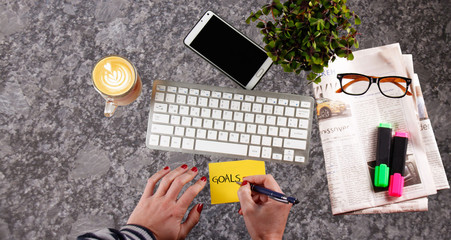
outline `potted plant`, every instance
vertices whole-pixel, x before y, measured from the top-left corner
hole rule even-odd
[[[346,58],[351,61],[354,58],[351,50],[352,45],[358,49],[358,43],[356,39],[357,32],[351,23],[353,17],[355,26],[360,24],[361,20],[354,12],[349,10],[346,6],[346,0],[288,0],[283,4],[279,0],[275,0],[268,4],[264,5],[261,9],[254,13],[252,12],[246,21],[249,24],[251,20],[253,21],[259,20],[257,27],[261,29],[261,33],[264,35],[263,40],[268,56],[277,64],[281,65],[285,72],[294,72],[298,74],[302,71],[311,71],[307,76],[308,80],[317,83],[321,81],[321,74],[328,65],[329,60],[334,61],[336,56]],[[261,19],[262,15],[269,17],[269,22]]]

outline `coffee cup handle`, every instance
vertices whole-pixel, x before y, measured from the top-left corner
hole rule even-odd
[[[113,100],[109,99],[107,99],[105,105],[104,115],[107,117],[109,117],[113,116],[114,113],[117,107],[118,106],[114,104]]]

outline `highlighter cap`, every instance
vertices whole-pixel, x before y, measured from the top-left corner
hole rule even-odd
[[[380,164],[380,165],[375,167],[374,186],[379,187],[387,187],[389,184],[389,167],[385,164]]]
[[[394,173],[396,174],[390,176],[390,183],[388,192],[390,196],[397,197],[401,197],[403,193],[404,182],[404,178],[401,174],[397,173]]]

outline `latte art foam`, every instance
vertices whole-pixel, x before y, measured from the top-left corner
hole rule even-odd
[[[95,87],[102,93],[106,95],[113,96],[118,96],[127,93],[133,86],[135,82],[136,74],[132,65],[126,60],[120,57],[114,56],[110,56],[99,61],[94,68],[93,73],[93,79]]]

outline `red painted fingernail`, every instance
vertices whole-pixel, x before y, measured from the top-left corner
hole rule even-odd
[[[163,168],[165,169],[163,170],[168,170],[170,168],[167,166]]]
[[[203,209],[203,204],[198,204],[197,209],[198,212],[201,213]]]
[[[197,167],[193,167],[192,169],[191,167],[191,171],[196,172],[198,171]]]
[[[238,211],[239,214],[241,210],[241,207]]]
[[[242,186],[246,185],[248,182],[249,181],[244,180],[241,185]]]
[[[184,163],[181,167],[181,168],[186,169],[188,166],[185,164]]]
[[[199,180],[206,182],[207,180],[208,179],[204,176]]]

